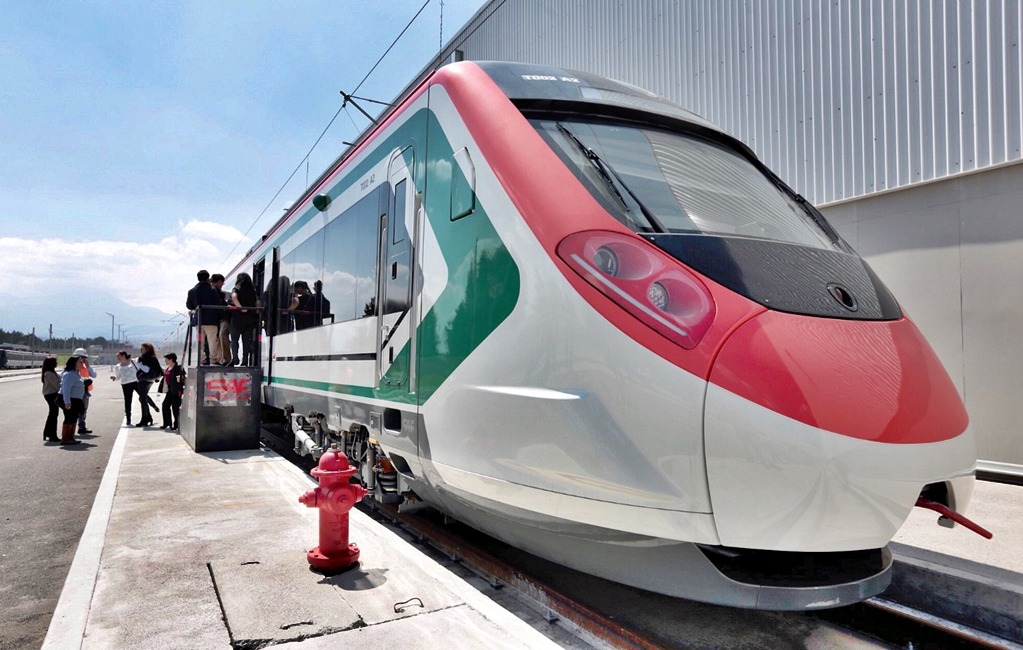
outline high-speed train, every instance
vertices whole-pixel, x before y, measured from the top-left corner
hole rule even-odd
[[[961,520],[974,482],[975,443],[961,398],[934,352],[877,276],[815,209],[766,168],[744,144],[687,110],[631,85],[565,69],[498,62],[458,62],[436,70],[332,165],[230,273],[250,273],[268,301],[261,350],[264,404],[291,416],[299,448],[316,452],[333,441],[343,445],[374,498],[394,502],[424,502],[499,539],[565,566],[666,595],[749,608],[792,610],[836,607],[882,592],[890,580],[891,556],[886,547],[918,500]]]

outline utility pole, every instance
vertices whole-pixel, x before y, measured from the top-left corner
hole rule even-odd
[[[47,342],[48,351],[52,353],[53,344],[52,343],[52,322],[49,326],[48,343]]]
[[[34,352],[35,332],[35,327],[32,328],[32,329],[30,341],[30,352]]]
[[[111,333],[110,340],[112,344],[114,340],[115,315],[106,311],[105,314],[111,317]]]

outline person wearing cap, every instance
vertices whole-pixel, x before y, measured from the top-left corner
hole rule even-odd
[[[97,373],[89,364],[87,351],[83,348],[77,348],[72,354],[82,360],[82,364],[78,366],[78,371],[83,380],[85,390],[82,408],[78,416],[78,434],[91,434],[92,430],[88,429],[86,425],[86,418],[89,405],[90,394],[93,389],[93,379],[97,378]]]

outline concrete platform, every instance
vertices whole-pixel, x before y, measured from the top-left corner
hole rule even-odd
[[[939,615],[967,626],[1023,645],[1023,487],[978,480],[967,515],[975,522],[992,532],[994,537],[988,540],[958,525],[951,529],[937,525],[938,513],[918,508],[913,511],[890,545],[895,558],[892,584],[880,598]]]
[[[309,570],[304,551],[317,544],[318,513],[298,503],[297,497],[316,483],[278,455],[266,450],[194,453],[178,435],[158,430],[123,428],[119,436],[43,646],[51,649],[194,648],[237,648],[301,642],[300,648],[389,646],[407,648],[458,647],[519,648],[557,648],[552,641],[362,513],[351,513],[351,538],[363,553],[358,568],[330,578]]]

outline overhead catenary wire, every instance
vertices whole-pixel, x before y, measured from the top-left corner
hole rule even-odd
[[[308,165],[308,159],[342,111],[346,108],[347,100],[343,99],[342,104],[305,155],[279,189],[243,234],[242,238],[236,243],[221,262],[221,266],[229,260],[242,242],[247,240],[249,234],[283,192],[294,177],[301,169],[304,164]],[[383,60],[421,14],[432,0],[426,0],[421,7],[392,42],[355,88],[348,96],[353,96],[372,74]]]

